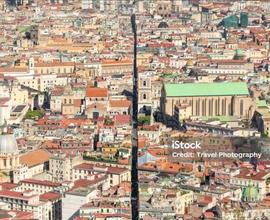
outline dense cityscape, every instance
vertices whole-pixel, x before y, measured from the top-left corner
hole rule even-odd
[[[170,219],[191,220],[270,220],[270,42],[270,0],[55,0],[0,0],[0,219],[11,220],[116,220],[129,219],[152,220]],[[138,185],[138,207],[133,206],[132,194]],[[134,176],[135,170],[138,175],[138,182]],[[138,216],[133,215],[137,208]]]

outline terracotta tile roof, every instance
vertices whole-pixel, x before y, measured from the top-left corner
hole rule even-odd
[[[64,117],[60,119],[50,119],[50,117],[48,116],[44,116],[44,117],[40,119],[37,121],[37,125],[48,125],[57,124],[60,126],[58,127],[64,128],[68,127],[71,123],[72,124],[76,126],[86,125],[91,123],[91,120],[89,119],[70,118],[66,118]]]
[[[131,192],[131,183],[129,182],[121,182],[119,185],[119,189],[122,189],[126,192]]]
[[[74,99],[74,107],[80,107],[81,105],[81,99]]]
[[[0,197],[6,197],[17,198],[27,200],[32,197],[35,197],[33,196],[27,196],[22,194],[24,193],[20,192],[13,191],[7,190],[0,190]]]
[[[61,194],[60,193],[52,192],[46,192],[48,193],[41,194],[39,198],[40,198],[41,201],[50,201],[57,200],[61,198]]]
[[[139,137],[138,141],[138,145],[139,149],[141,149],[145,147],[146,145],[146,138],[144,137]]]
[[[59,183],[51,182],[53,181],[41,180],[34,179],[28,178],[30,179],[25,179],[21,181],[21,183],[25,183],[30,184],[40,185],[52,187],[57,187],[62,185]]]
[[[131,122],[131,116],[129,115],[115,115],[114,120],[115,124],[119,125],[119,124],[123,125],[124,124],[130,124]]]
[[[107,214],[97,213],[93,213],[93,215],[97,218],[105,218],[103,219],[115,218],[120,219],[120,218],[124,220],[130,219],[130,216],[125,214]]]
[[[131,103],[131,101],[127,100],[111,100],[109,101],[110,107],[126,107],[126,108],[130,107]]]
[[[74,169],[85,170],[91,170],[103,173],[118,174],[128,171],[127,169],[123,168],[107,166],[94,164],[86,163],[82,163],[82,164],[75,166]]]
[[[202,203],[207,204],[211,203],[213,200],[212,196],[206,195],[202,195],[204,196],[199,196],[198,200],[197,198],[198,202],[198,203]]]
[[[129,64],[127,65],[132,65],[132,60],[130,59],[114,60],[111,60],[105,59],[101,61],[102,65],[124,65]]]
[[[168,155],[168,150],[163,148],[157,148],[159,147],[155,148],[148,148],[148,152],[152,155],[155,156],[161,156]]]
[[[89,86],[86,90],[86,97],[107,97],[108,95],[108,90],[105,88],[89,88]]]
[[[96,102],[97,103],[93,103],[88,106],[87,106],[86,110],[98,109],[98,110],[102,112],[102,111],[106,112],[107,110],[107,106],[104,104]]]
[[[236,175],[235,178],[248,179],[254,180],[261,181],[265,180],[265,176],[269,174],[269,172],[263,171],[255,172],[252,170],[244,168],[240,172],[240,174]]]
[[[138,127],[139,132],[140,130],[149,131],[158,131],[160,126],[158,124],[156,125],[148,125],[138,126]]]
[[[20,72],[26,72],[29,70],[26,68],[0,68],[0,73],[6,73],[17,72],[15,73]]]
[[[0,98],[0,105],[4,104],[10,100],[10,98],[8,97],[2,97],[4,98]]]
[[[60,66],[58,67],[65,66],[75,66],[75,63],[73,62],[64,62],[55,61],[51,62],[40,62],[35,64],[35,67],[54,67],[58,66],[56,67]]]
[[[20,162],[21,164],[25,164],[29,167],[32,167],[43,163],[47,161],[49,161],[50,153],[48,151],[41,149],[35,151],[29,152],[25,154],[20,157]]]
[[[6,190],[10,190],[18,186],[16,185],[18,184],[15,184],[7,182],[5,183],[1,183],[0,185],[1,189]]]
[[[15,210],[0,210],[0,215],[3,216],[3,214],[8,213],[6,214],[10,217],[6,218],[3,219],[13,219],[13,218],[17,220],[29,220],[34,219],[34,216],[32,212],[19,211]]]
[[[77,188],[86,187],[93,185],[94,185],[105,180],[106,178],[107,180],[107,175],[100,176],[102,177],[96,175],[93,180],[83,179],[76,180],[74,183],[74,185],[71,190],[71,191]]]
[[[165,158],[159,158],[155,163],[153,162],[149,162],[144,164],[140,166],[140,169],[150,170],[157,171],[161,171],[167,173],[173,173],[173,174],[177,173],[181,170],[190,171],[192,170],[192,164],[182,164],[172,163],[165,160],[163,159]]]
[[[129,163],[129,159],[127,158],[119,158],[118,160],[118,164],[128,165]]]
[[[42,148],[52,149],[56,149],[60,148],[60,144],[52,140],[48,140],[44,142],[43,143],[41,147]]]

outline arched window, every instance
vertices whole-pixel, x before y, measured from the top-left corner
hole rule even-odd
[[[146,94],[143,94],[143,98],[144,100],[148,98],[147,97]]]
[[[143,84],[143,86],[146,86],[146,81],[144,79]]]

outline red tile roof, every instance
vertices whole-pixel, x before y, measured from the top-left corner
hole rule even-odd
[[[53,181],[41,180],[34,179],[28,178],[30,179],[25,179],[21,181],[21,183],[25,183],[30,184],[40,185],[52,187],[57,187],[62,185],[59,183],[51,182]]]
[[[74,107],[80,107],[81,105],[81,99],[74,99]]]
[[[56,67],[60,66],[58,67],[65,66],[75,66],[75,63],[73,62],[64,62],[54,61],[52,62],[43,62],[37,63],[36,62],[35,67],[54,67],[58,66]]]
[[[109,103],[110,103],[110,107],[125,107],[127,108],[131,106],[131,101],[127,100],[110,100]]]
[[[108,96],[108,90],[105,88],[89,88],[89,86],[86,90],[86,97],[104,97],[104,98]]]
[[[48,201],[57,200],[61,198],[61,194],[60,193],[52,192],[46,192],[48,193],[41,194],[39,198],[40,198],[41,201]]]
[[[13,191],[7,190],[0,190],[0,197],[5,197],[18,198],[26,200],[32,197],[34,196],[27,196],[22,194],[24,193],[20,192]]]
[[[127,65],[132,65],[132,60],[130,59],[114,60],[111,60],[105,59],[101,61],[102,63],[102,65],[125,65],[129,64]]]
[[[27,68],[0,68],[0,73],[14,73],[17,72],[15,73],[22,72],[27,72]]]
[[[131,119],[130,115],[115,115],[114,120],[115,124],[117,125],[121,124],[121,125],[125,124],[129,124],[131,123]]]
[[[93,180],[85,179],[80,179],[75,181],[74,184],[74,185],[71,190],[73,190],[77,188],[85,187],[97,184],[97,183],[101,182],[106,179],[107,179],[107,175],[98,176],[96,175]]]
[[[5,183],[1,183],[0,185],[1,189],[6,190],[10,190],[18,186],[16,185],[18,184],[15,184],[7,182]]]
[[[29,152],[25,154],[20,157],[20,162],[21,164],[25,164],[29,167],[32,167],[43,163],[47,161],[49,161],[50,153],[48,151],[41,149],[35,151]]]
[[[125,219],[130,219],[130,215],[122,214],[111,214],[113,213],[109,214],[109,213],[107,214],[97,213],[92,214],[97,218],[102,218],[106,219],[113,218],[120,218],[124,220]]]
[[[235,178],[245,179],[249,179],[254,180],[261,181],[265,180],[265,176],[269,174],[269,172],[264,171],[260,171],[258,172],[248,169],[245,168],[240,171],[240,174],[236,175]]]
[[[32,212],[19,211],[14,210],[10,211],[6,211],[9,212],[7,213],[14,216],[14,213],[16,217],[13,217],[17,220],[29,220],[34,219],[34,216]]]
[[[118,174],[128,171],[126,168],[113,167],[109,166],[100,165],[87,163],[82,163],[82,164],[75,166],[74,169],[85,170],[91,170],[103,173]]]

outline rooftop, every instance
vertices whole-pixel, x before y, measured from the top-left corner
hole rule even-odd
[[[205,96],[222,96],[243,95],[249,95],[247,84],[242,82],[226,82],[222,83],[194,83],[172,84],[165,84],[165,88],[166,96],[169,97],[184,97]]]
[[[50,154],[46,150],[40,149],[39,150],[33,151],[25,154],[20,157],[20,163],[25,164],[29,167],[32,167],[38,165],[47,161],[49,161],[49,156]]]
[[[107,89],[105,88],[87,88],[86,91],[86,97],[107,97],[108,93]]]

